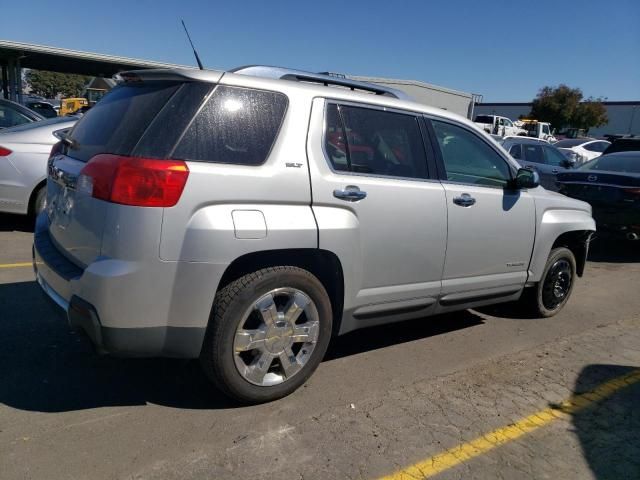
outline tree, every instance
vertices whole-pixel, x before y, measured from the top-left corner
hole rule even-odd
[[[573,127],[587,130],[592,127],[602,126],[608,122],[606,110],[600,98],[595,99],[591,97],[583,101],[583,92],[578,88],[573,88],[562,84],[557,87],[544,86],[538,93],[533,102],[530,116],[540,121],[549,122],[554,127],[560,130],[566,127]]]
[[[34,70],[29,70],[25,75],[27,83],[31,89],[32,93],[47,98],[54,98],[60,94],[64,97],[78,97],[82,92],[90,77],[81,75],[71,74],[66,74],[54,72]]]
[[[608,123],[608,115],[601,99],[595,99],[591,97],[580,103],[576,109],[571,119],[571,126],[587,131],[592,127],[599,127]]]

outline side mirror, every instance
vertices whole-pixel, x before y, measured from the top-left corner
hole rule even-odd
[[[526,168],[520,168],[517,172],[516,176],[511,185],[516,189],[526,189],[535,188],[540,185],[540,180],[539,175],[537,171]]]
[[[562,166],[566,168],[573,168],[576,164],[576,158],[574,157],[567,157],[563,162]]]

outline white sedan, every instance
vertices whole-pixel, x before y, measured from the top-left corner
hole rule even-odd
[[[47,162],[52,147],[60,138],[60,134],[69,130],[77,121],[78,117],[58,117],[8,128],[0,131],[0,212],[35,215],[46,205],[46,192]]]
[[[574,153],[578,164],[581,164],[598,157],[603,153],[610,144],[610,142],[603,140],[599,140],[591,138],[578,138],[574,139],[568,139],[560,140],[553,145],[564,153],[572,152]]]

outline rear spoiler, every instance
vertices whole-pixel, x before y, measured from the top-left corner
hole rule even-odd
[[[214,83],[218,83],[224,74],[222,71],[210,70],[184,69],[146,69],[144,70],[137,70],[127,71],[116,74],[113,78],[119,83],[129,83],[147,81],[200,81]]]

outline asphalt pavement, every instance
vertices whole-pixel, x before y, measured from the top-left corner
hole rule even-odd
[[[324,362],[304,387],[287,398],[266,405],[241,407],[228,400],[207,383],[196,362],[164,359],[117,359],[96,355],[83,337],[69,330],[62,315],[41,296],[30,267],[32,230],[29,220],[0,214],[0,479],[261,479],[422,478],[640,478],[640,244],[596,240],[585,272],[564,312],[551,319],[520,319],[508,306],[457,313],[357,331],[334,340]]]

